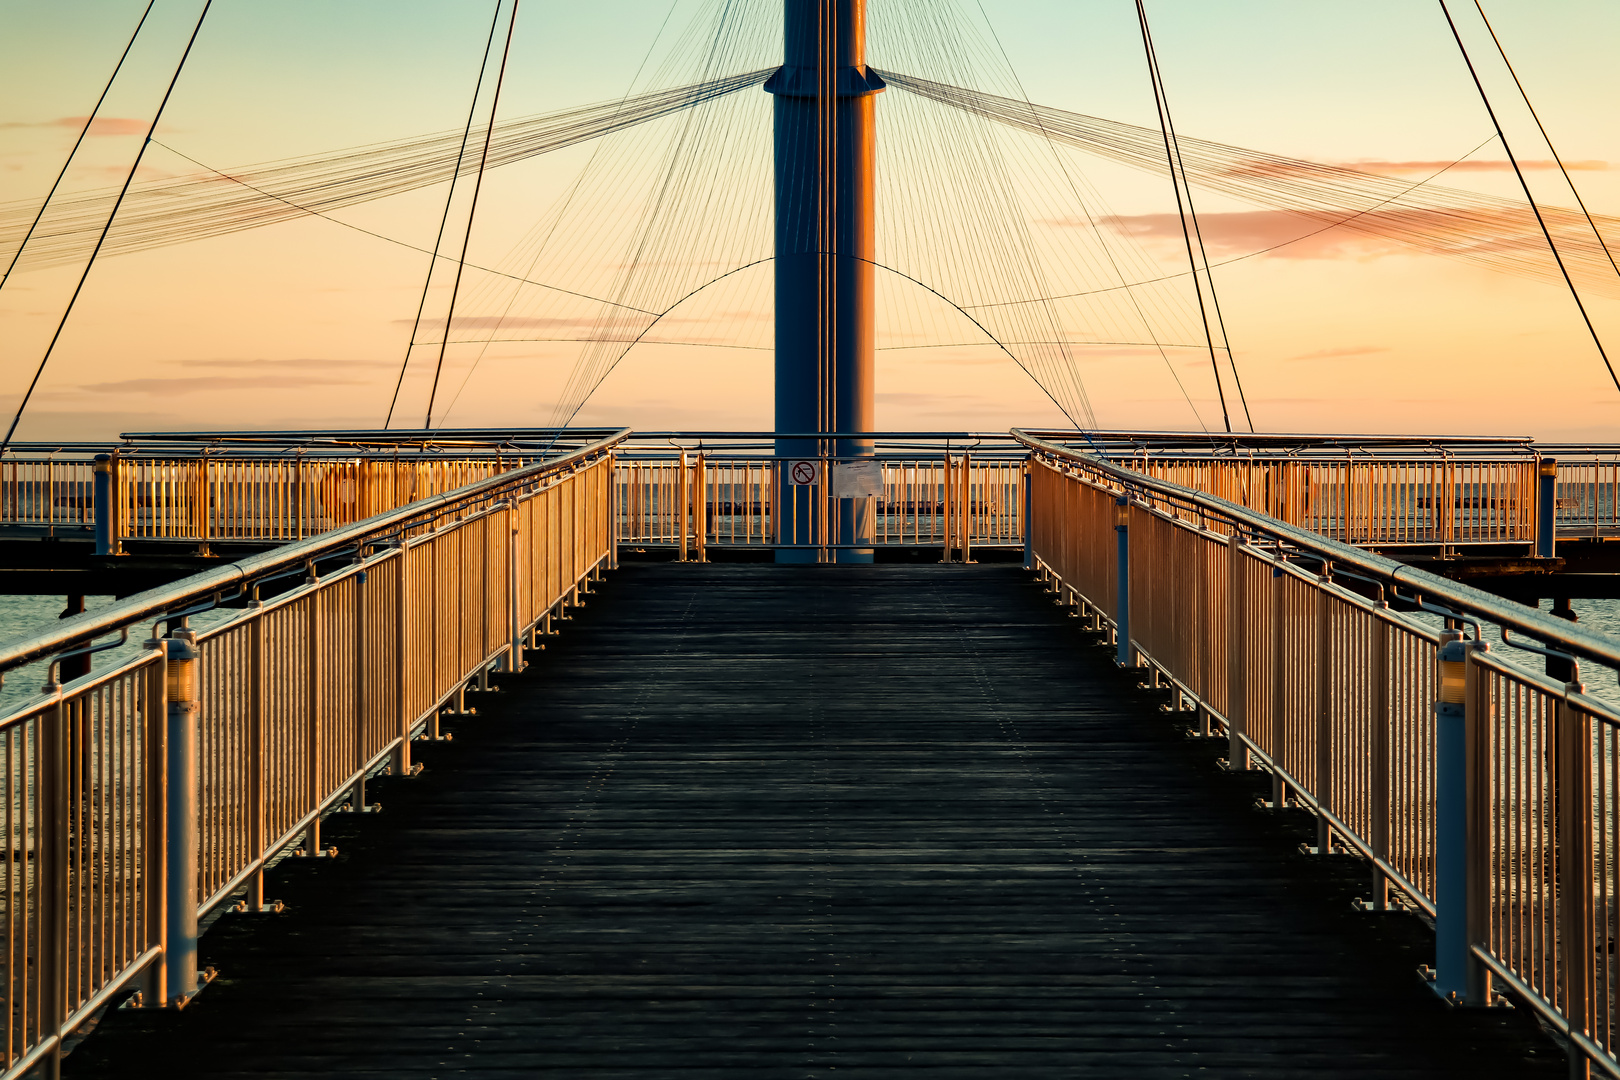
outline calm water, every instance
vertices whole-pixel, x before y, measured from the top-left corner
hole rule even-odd
[[[31,635],[56,624],[64,605],[63,596],[0,595],[0,642]],[[45,665],[40,662],[7,674],[0,690],[0,717],[38,695],[46,675]],[[1583,627],[1620,638],[1620,600],[1575,600],[1573,604]],[[1589,664],[1583,666],[1583,678],[1589,694],[1620,708],[1620,685],[1614,674]],[[1486,637],[1496,655],[1520,667],[1539,672],[1543,670],[1543,657],[1501,646],[1498,628],[1487,626]],[[95,670],[106,670],[109,666],[126,661],[144,651],[140,642],[150,630],[146,625],[132,632],[129,644],[94,656]],[[192,626],[202,629],[220,624],[239,614],[234,608],[192,617]],[[113,596],[86,597],[86,610],[94,610],[112,604]],[[1428,626],[1438,628],[1442,623],[1438,617],[1423,615],[1408,616]]]
[[[20,637],[31,636],[56,625],[66,602],[63,596],[0,595],[0,642],[8,642]],[[0,716],[8,715],[17,707],[38,696],[47,674],[47,664],[40,662],[8,672],[0,689]],[[131,630],[130,641],[121,647],[93,655],[95,671],[104,671],[144,652],[141,642],[150,632],[150,622]],[[237,609],[192,616],[191,625],[199,629],[216,625],[238,614]],[[91,611],[113,604],[113,596],[86,596],[85,609]],[[109,642],[118,640],[115,635],[102,639]]]

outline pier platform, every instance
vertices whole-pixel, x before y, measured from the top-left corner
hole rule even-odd
[[[323,833],[336,858],[282,860],[270,875],[269,895],[287,903],[281,915],[224,914],[201,938],[202,959],[219,977],[184,1011],[113,1010],[64,1062],[67,1077],[560,1076],[873,1077],[925,1072],[931,1077],[1564,1077],[1565,1058],[1525,1009],[1449,1009],[1420,984],[1415,968],[1433,960],[1432,932],[1412,914],[1357,914],[1350,904],[1367,877],[1357,859],[1299,854],[1312,818],[1255,809],[1263,777],[1219,770],[1225,740],[1188,738],[1185,717],[1127,673],[1017,565],[778,566],[626,563],[586,599],[526,670],[469,699],[478,712],[445,722],[454,741],[415,744],[423,774],[371,783],[381,814],[332,814]]]

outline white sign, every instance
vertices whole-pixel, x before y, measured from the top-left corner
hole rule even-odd
[[[862,498],[882,495],[884,490],[883,470],[881,464],[873,458],[838,463],[834,468],[832,496],[836,498]]]
[[[794,485],[813,485],[819,482],[821,465],[817,460],[798,460],[790,462],[787,470],[789,482]]]

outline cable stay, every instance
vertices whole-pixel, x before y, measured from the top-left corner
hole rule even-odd
[[[3,288],[33,235],[67,173],[78,151],[99,115],[100,109],[118,76],[156,1],[150,0],[119,58],[105,86],[86,119],[58,174],[12,255],[3,274],[0,274],[0,288]]]
[[[426,273],[419,303],[383,428],[389,429],[398,402],[422,320],[453,203],[461,168],[477,111],[477,106],[502,6],[502,0],[497,0],[481,60],[466,123],[450,178],[443,211]],[[457,271],[458,283],[461,270],[465,265],[465,249]]]
[[[1620,374],[1616,373],[1596,328],[1589,315],[1552,232],[1548,227],[1542,209],[1536,202],[1518,160],[1513,152],[1445,0],[1439,0],[1440,7],[1496,132],[1500,143],[1512,164],[1516,176],[1556,263],[1606,369],[1617,390],[1620,390]]]
[[[204,5],[126,177],[110,210],[42,358],[20,401],[16,412],[0,445],[0,455],[9,447],[15,432],[79,298],[110,231],[124,197],[128,191],[170,99],[212,4],[212,0],[205,0]]]

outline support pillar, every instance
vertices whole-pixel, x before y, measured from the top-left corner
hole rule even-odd
[[[784,65],[764,85],[775,96],[776,252],[775,431],[809,437],[776,439],[779,460],[825,460],[819,483],[781,486],[780,539],[777,562],[815,562],[821,553],[812,544],[857,545],[830,549],[834,562],[871,562],[874,521],[873,497],[832,499],[838,460],[874,456],[870,438],[833,438],[835,434],[871,432],[875,426],[873,338],[875,98],[885,85],[865,64],[866,0],[784,0]]]
[[[193,631],[179,627],[165,641],[165,672],[167,783],[166,828],[166,933],[163,959],[166,1004],[182,1004],[198,990],[197,942],[198,930],[197,908],[198,854],[197,726],[200,709],[200,656]]]

